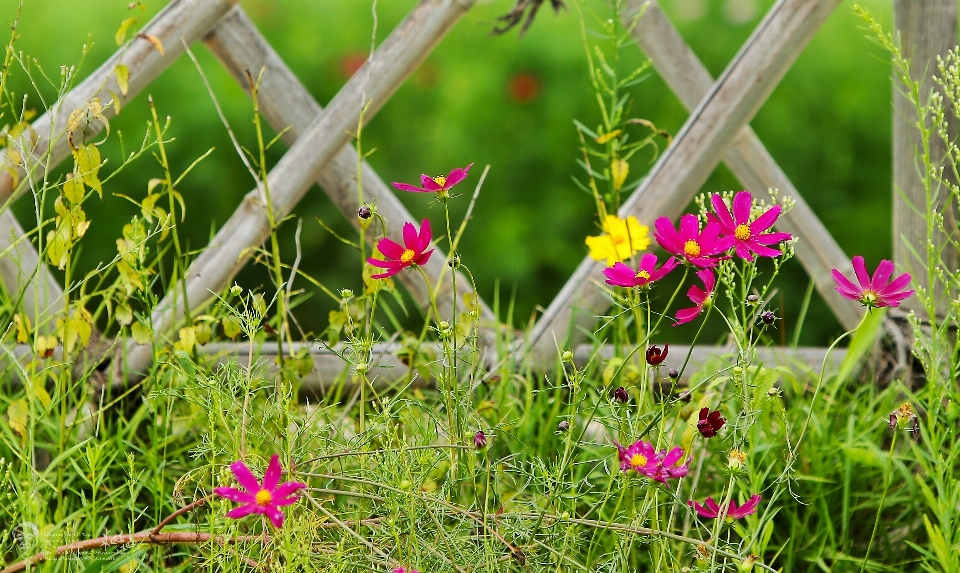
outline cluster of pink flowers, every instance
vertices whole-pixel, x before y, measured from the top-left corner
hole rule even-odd
[[[703,288],[693,285],[688,291],[687,296],[695,306],[679,310],[675,316],[674,326],[693,321],[711,303],[716,285],[716,278],[712,270],[731,250],[738,256],[749,261],[754,261],[754,255],[776,257],[783,253],[773,246],[790,239],[790,233],[768,232],[780,216],[782,209],[779,205],[772,206],[752,220],[754,199],[749,191],[742,191],[735,195],[731,210],[718,193],[711,197],[713,212],[708,214],[706,226],[702,226],[699,218],[692,213],[681,216],[678,227],[674,227],[669,218],[663,217],[656,220],[654,237],[662,248],[672,256],[658,269],[656,255],[649,253],[643,256],[636,271],[623,263],[617,263],[603,271],[607,284],[628,288],[648,287],[668,274],[682,261],[698,269],[697,276],[703,284]]]
[[[681,447],[675,447],[669,450],[663,450],[658,453],[651,442],[640,440],[627,447],[623,446],[615,441],[621,466],[621,470],[625,472],[633,470],[642,475],[660,482],[666,484],[668,479],[679,478],[686,476],[690,463],[681,464],[685,453]]]

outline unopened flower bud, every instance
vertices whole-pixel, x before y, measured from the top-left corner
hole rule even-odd
[[[613,398],[617,401],[621,403],[625,403],[629,401],[629,395],[626,389],[622,386],[615,389],[613,393]]]
[[[679,370],[675,368],[671,368],[668,373],[669,378],[673,379],[675,380],[679,378],[680,374]]]
[[[561,358],[562,362],[572,362],[574,357],[573,352],[569,350],[567,350],[562,353]]]
[[[569,421],[566,420],[560,421],[557,426],[557,430],[561,432],[566,432],[570,429],[570,425]]]
[[[370,218],[372,214],[372,210],[370,206],[365,204],[360,206],[358,210],[357,214],[359,218],[365,220]]]
[[[353,297],[354,295],[353,291],[350,289],[343,288],[340,292],[340,296],[344,299],[349,299]]]
[[[242,294],[242,289],[239,285],[235,284],[231,287],[230,291],[231,295],[236,296],[238,296]]]
[[[747,295],[746,302],[750,304],[755,304],[759,301],[760,297],[756,294]]]
[[[451,333],[452,329],[450,323],[446,321],[440,321],[438,324],[438,330],[441,336],[447,336]]]
[[[761,319],[764,324],[768,325],[772,325],[777,319],[777,317],[774,312],[770,311],[766,311],[761,314]]]
[[[951,402],[947,407],[946,411],[946,415],[948,422],[953,423],[957,421],[960,416],[960,404],[955,402]]]
[[[409,480],[405,479],[401,481],[399,485],[399,489],[404,490],[409,490],[412,484]]]
[[[354,368],[357,375],[363,375],[368,372],[370,368],[369,364],[365,363],[357,363]]]
[[[776,397],[780,395],[780,389],[775,386],[771,386],[767,391],[768,396],[772,397]]]
[[[487,439],[485,433],[482,431],[477,431],[474,437],[474,444],[477,449],[484,449],[487,445]]]
[[[450,268],[455,269],[459,268],[461,261],[460,256],[457,252],[453,252],[449,259],[447,263]]]

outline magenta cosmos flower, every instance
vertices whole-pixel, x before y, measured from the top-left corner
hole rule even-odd
[[[276,528],[281,528],[285,517],[278,507],[294,504],[298,498],[298,491],[307,487],[304,483],[291,481],[278,485],[282,471],[278,455],[273,455],[265,472],[262,484],[256,479],[245,464],[240,459],[229,466],[243,490],[226,487],[218,487],[214,489],[216,494],[231,501],[244,504],[233,509],[225,515],[230,518],[238,519],[251,514],[261,514],[266,516]]]
[[[738,506],[734,500],[730,500],[725,516],[726,518],[735,519],[740,519],[748,515],[756,513],[758,505],[761,500],[760,494],[755,494],[746,502],[742,505]],[[707,497],[703,505],[694,500],[689,500],[688,505],[692,506],[700,516],[707,518],[716,519],[721,512],[718,503],[711,497]]]
[[[412,223],[405,223],[402,231],[404,246],[400,245],[388,238],[384,238],[379,241],[377,248],[386,258],[382,260],[371,257],[367,259],[369,264],[386,270],[386,272],[372,276],[371,278],[378,279],[390,277],[411,266],[426,264],[434,249],[425,251],[432,239],[432,233],[429,220],[423,219],[420,230],[416,229]]]
[[[868,275],[863,256],[853,256],[852,263],[857,278],[860,285],[856,285],[836,269],[832,269],[832,275],[837,285],[836,289],[843,297],[859,302],[866,307],[877,308],[890,306],[895,307],[899,306],[900,302],[913,294],[914,290],[901,290],[911,282],[911,273],[903,273],[893,280],[889,281],[895,268],[893,263],[888,260],[882,260],[878,266],[872,278]]]
[[[656,220],[654,236],[659,244],[668,252],[677,256],[698,267],[713,267],[718,263],[718,259],[714,257],[728,250],[732,246],[733,237],[720,237],[721,227],[716,222],[709,222],[701,231],[699,220],[696,215],[686,214],[680,217],[679,230],[675,229],[669,218],[661,217]]]
[[[407,569],[403,567],[398,567],[393,570],[393,573],[421,573],[417,570],[413,569]]]
[[[473,164],[473,162],[464,168],[455,168],[445,177],[441,175],[435,177],[431,177],[425,174],[421,174],[421,181],[422,187],[417,187],[413,185],[396,182],[391,184],[398,189],[411,192],[431,192],[436,193],[441,197],[446,197],[448,191],[467,177],[469,171]]]
[[[664,450],[658,453],[650,442],[639,440],[627,448],[614,441],[614,445],[618,448],[618,457],[621,464],[621,471],[626,472],[632,469],[640,474],[665,484],[667,483],[667,479],[684,477],[688,472],[689,463],[680,465],[684,454],[682,447],[675,447],[669,451]]]
[[[657,270],[657,256],[652,253],[648,253],[641,257],[637,270],[635,271],[622,262],[618,262],[612,266],[603,270],[603,274],[606,278],[606,284],[630,288],[635,287],[645,287],[656,281],[661,279],[676,267],[678,263],[677,259],[671,257]]]
[[[769,246],[792,238],[792,234],[781,232],[765,233],[774,224],[782,212],[782,208],[777,204],[761,214],[754,222],[750,221],[753,203],[753,199],[750,191],[741,191],[734,196],[732,215],[720,194],[714,194],[711,199],[716,215],[708,215],[709,220],[719,224],[722,234],[733,239],[732,245],[738,256],[749,261],[753,261],[753,252],[760,256],[775,257],[782,254],[780,250]]]
[[[676,321],[673,326],[677,326],[691,321],[702,313],[704,309],[711,301],[716,285],[715,277],[712,271],[705,269],[696,273],[704,285],[705,289],[700,289],[697,285],[692,285],[688,291],[687,297],[697,306],[678,310],[676,314]]]

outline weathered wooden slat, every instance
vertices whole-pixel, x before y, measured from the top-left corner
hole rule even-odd
[[[32,124],[32,129],[13,141],[12,147],[26,159],[27,170],[12,161],[5,152],[0,153],[0,205],[4,205],[29,185],[29,179],[39,180],[48,168],[56,165],[70,154],[66,130],[69,116],[74,110],[83,108],[96,99],[103,106],[102,115],[108,119],[115,114],[113,105],[106,105],[116,97],[122,108],[184,52],[184,43],[191,44],[197,40],[239,0],[173,0],[140,31],[157,37],[163,44],[166,55],[161,55],[149,40],[137,38],[117,52]],[[122,93],[117,83],[115,70],[118,64],[125,64],[129,71],[127,94]],[[84,132],[88,141],[103,128],[100,121],[91,121]],[[78,132],[74,139],[82,140]],[[20,182],[15,188],[14,178]]]
[[[906,88],[895,73],[893,93],[893,259],[899,271],[911,271],[917,284],[929,289],[927,273],[926,247],[927,241],[926,198],[922,177],[923,167],[918,158],[922,145],[916,109],[905,93]],[[894,0],[894,25],[905,56],[910,62],[912,80],[921,80],[920,97],[925,99],[935,87],[932,76],[937,70],[937,56],[945,57],[948,51],[957,45],[957,26],[958,8],[956,0]],[[942,188],[934,199],[934,211],[944,215],[948,230],[956,224],[955,204],[950,210],[943,210],[949,192]],[[943,141],[935,135],[930,140],[932,158],[936,165],[943,161],[946,151]],[[947,268],[957,269],[958,257],[954,250],[947,248],[942,255]],[[902,303],[903,308],[926,314],[918,297],[911,297]],[[943,289],[938,287],[935,291],[939,299],[938,314],[946,315],[952,300],[942,298]],[[954,139],[957,134],[957,122],[949,111],[946,115]],[[940,248],[946,244],[946,239],[936,230],[933,238]],[[934,183],[934,192],[939,187]]]
[[[281,137],[289,145],[293,145],[323,110],[256,28],[238,5],[203,38],[205,43],[242,87],[250,94],[248,74],[255,78],[263,71],[258,91],[259,108],[265,119],[278,132],[289,127]],[[359,195],[357,182],[357,151],[348,143],[333,159],[316,181],[359,232],[360,228],[358,217]],[[363,193],[367,202],[376,204],[377,211],[388,221],[387,236],[402,244],[401,226],[404,221],[417,222],[374,170],[364,161],[362,165]],[[445,280],[437,297],[438,309],[444,317],[452,313],[452,284],[444,253],[439,249],[423,267],[434,286],[443,274]],[[420,274],[406,272],[395,276],[405,286],[423,310],[430,306],[430,294]],[[475,295],[469,281],[458,273],[457,290],[461,298],[458,308],[463,309],[463,297]],[[481,301],[483,319],[487,322],[496,321],[492,311]],[[372,248],[374,233],[372,227],[367,234],[368,249]]]
[[[813,35],[840,0],[778,0],[738,54],[692,113],[672,144],[661,156],[641,185],[622,205],[620,217],[635,215],[641,223],[651,225],[659,215],[677,219],[719,162],[728,146],[754,115]],[[580,328],[590,328],[595,316],[609,307],[609,301],[600,286],[602,265],[587,257],[546,310],[527,340],[527,351],[540,356],[555,353],[552,332],[558,340],[566,340]]]
[[[301,397],[320,394],[329,391],[342,381],[348,389],[355,387],[356,379],[349,366],[338,354],[344,350],[341,346],[330,350],[313,343],[293,343],[290,350],[297,353],[305,348],[310,351],[314,369],[301,380]],[[826,359],[825,374],[829,375],[837,372],[847,352],[846,348],[836,348],[828,357],[826,348],[812,347],[790,348],[766,347],[757,349],[755,362],[772,368],[778,366],[809,368],[812,375],[818,375]],[[412,376],[407,366],[397,358],[398,345],[385,343],[374,345],[371,358],[372,368],[368,374],[374,385],[383,388],[411,378],[415,385],[425,386],[436,382]],[[249,363],[250,345],[246,342],[232,343],[213,343],[198,347],[198,352],[208,360],[214,360],[222,364],[233,360],[243,368]],[[684,378],[700,371],[715,357],[734,357],[737,351],[728,347],[698,345],[691,355]],[[5,381],[19,380],[18,374],[10,359],[14,358],[23,363],[33,359],[33,350],[27,345],[19,344],[0,355],[0,367]],[[263,375],[270,376],[276,373],[277,346],[272,343],[256,343],[253,349],[255,369],[263,369]],[[581,345],[575,348],[574,360],[578,367],[584,367],[594,354],[599,360],[608,360],[615,355],[611,346],[604,346],[598,353],[592,345]],[[680,368],[690,347],[683,345],[670,346],[669,356],[661,367],[661,374],[670,368]],[[49,361],[52,367],[61,360],[60,347]],[[554,363],[540,365],[537,372],[549,372]]]
[[[54,315],[63,311],[63,290],[46,266],[40,263],[38,253],[34,245],[10,209],[0,210],[0,282],[15,301],[19,299],[20,307],[35,327],[45,334],[52,332]]]
[[[862,313],[860,305],[839,295],[831,276],[831,269],[836,268],[852,276],[852,266],[850,261],[770,154],[752,129],[747,124],[735,138],[722,158],[745,188],[760,196],[765,195],[768,189],[777,189],[796,200],[795,208],[782,216],[777,225],[778,229],[791,233],[800,238],[796,246],[797,257],[816,285],[818,291],[846,329],[852,329],[859,323]],[[693,109],[709,91],[714,79],[686,43],[656,1],[638,0],[626,0],[623,15],[624,25],[631,25],[639,12],[643,14],[630,31],[633,37],[650,59],[660,75],[688,110]]]
[[[364,122],[369,121],[403,82],[472,5],[468,0],[422,0],[311,124],[266,177],[277,221],[289,214],[311,185],[349,140],[349,132],[355,131],[362,115]],[[186,302],[181,295],[181,289],[171,289],[153,312],[153,323],[157,336],[162,336],[183,317],[183,307],[198,308],[225,287],[251,256],[251,248],[262,244],[270,234],[264,191],[258,188],[251,191],[203,252],[187,270]],[[141,377],[152,359],[151,346],[127,346],[125,356],[115,361],[118,372],[131,378]]]

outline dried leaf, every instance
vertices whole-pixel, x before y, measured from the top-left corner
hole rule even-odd
[[[629,165],[627,161],[622,159],[614,160],[611,164],[611,171],[614,189],[619,191],[623,185],[629,173]]]
[[[7,411],[8,421],[11,428],[25,440],[27,433],[27,424],[29,412],[29,407],[26,399],[20,399],[9,404]]]
[[[145,33],[139,33],[138,37],[149,41],[160,54],[161,56],[165,56],[163,45],[159,38],[153,35]]]

